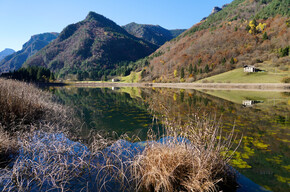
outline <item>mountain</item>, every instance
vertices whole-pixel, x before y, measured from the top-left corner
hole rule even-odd
[[[214,14],[222,10],[222,8],[218,7],[214,7],[211,13],[212,14]]]
[[[132,22],[122,27],[127,31],[127,32],[139,38],[141,38],[154,44],[159,46],[163,45],[166,41],[169,41],[174,38],[181,34],[181,33],[185,31],[184,29],[168,30],[158,25],[139,24]]]
[[[15,51],[12,49],[6,48],[6,49],[0,52],[0,61],[5,57],[14,53]]]
[[[135,61],[150,54],[156,50],[157,46],[136,37],[132,35],[112,21],[103,16],[93,12],[90,12],[84,20],[74,24],[69,25],[60,33],[59,37],[36,54],[27,60],[24,66],[34,66],[34,65],[46,67],[57,73],[62,78],[74,78],[81,79],[86,78],[95,79],[99,79],[103,76],[126,73],[130,61]]]
[[[229,5],[227,4],[226,4],[221,7],[221,8],[216,6],[216,7],[213,8],[211,14],[209,15],[212,15],[220,11]],[[201,21],[203,21],[207,19],[207,17],[204,17],[204,19],[203,17]]]
[[[58,34],[59,33],[42,33],[44,34],[40,34],[32,36],[29,41],[24,44],[21,50],[14,53],[10,55],[5,57],[1,62],[0,60],[0,72],[6,72],[19,69],[28,58],[32,56],[41,49],[47,45],[53,40],[57,38]]]
[[[147,64],[142,73],[143,81],[168,82],[178,82],[182,81],[191,82],[247,65],[269,65],[286,74],[289,69],[290,60],[289,56],[290,28],[290,0],[235,0],[226,6],[220,11],[214,14],[209,15],[207,19],[196,24],[176,38],[166,43],[162,46],[146,59]]]

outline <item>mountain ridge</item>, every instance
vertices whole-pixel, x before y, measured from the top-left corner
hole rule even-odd
[[[122,26],[127,32],[139,38],[141,38],[143,39],[159,46],[163,45],[166,42],[176,37],[185,31],[185,29],[177,29],[169,30],[162,27],[158,25],[146,24],[140,24],[133,22],[129,23],[129,24]]]
[[[132,61],[135,61],[150,54],[155,51],[158,47],[148,42],[138,38],[130,34],[124,29],[109,19],[99,14],[90,11],[85,19],[77,23],[69,25],[63,29],[58,38],[35,55],[29,59],[27,61],[23,66],[31,66],[36,65],[46,67],[53,71],[58,73],[61,78],[68,77],[66,78],[81,79],[86,78],[95,79],[99,79],[110,74],[110,75],[125,73],[128,63]]]
[[[58,36],[58,33],[52,32],[50,33],[44,33],[31,36],[31,38],[24,44],[23,45],[21,50],[7,56],[0,61],[0,72],[7,72],[15,70],[17,70],[22,67],[23,63],[30,57],[32,56],[52,41]]]

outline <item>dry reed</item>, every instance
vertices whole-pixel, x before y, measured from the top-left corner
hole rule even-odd
[[[135,158],[132,165],[132,175],[134,176],[137,191],[166,191],[170,192],[177,191],[216,191],[228,189],[234,190],[237,186],[234,172],[227,164],[233,154],[230,151],[233,142],[233,132],[222,138],[220,128],[215,119],[208,118],[198,118],[196,115],[190,122],[184,125],[179,124],[175,121],[164,120],[166,139],[161,142],[152,142],[145,148],[144,152]]]
[[[117,137],[118,141],[95,134],[89,146],[70,140],[71,128],[74,124],[70,113],[62,106],[54,102],[51,95],[25,83],[0,79],[0,101],[3,106],[0,110],[0,129],[0,156],[13,148],[12,146],[18,146],[19,155],[9,167],[0,170],[0,190],[7,191],[129,191],[213,191],[223,190],[229,186],[235,186],[235,176],[227,164],[232,154],[228,152],[232,147],[233,133],[223,137],[215,119],[194,117],[188,124],[182,124],[164,118],[165,139],[156,142],[157,136],[149,130],[147,145],[130,143],[120,139],[128,137]],[[16,131],[25,129],[30,131],[22,131],[17,140],[6,131]]]
[[[54,99],[52,95],[42,90],[37,88],[31,84],[26,83],[12,80],[0,79],[0,123],[4,129],[11,131],[17,131],[24,128],[27,125],[38,123],[41,119],[42,121],[46,120],[50,122],[55,122],[58,120],[63,119],[66,114],[63,106],[60,105],[53,101]]]

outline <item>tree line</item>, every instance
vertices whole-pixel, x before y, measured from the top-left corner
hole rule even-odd
[[[1,77],[23,81],[32,82],[50,82],[55,80],[55,76],[53,72],[52,72],[48,69],[43,67],[33,66],[25,68],[19,68],[21,69],[12,72],[4,73],[1,74]]]

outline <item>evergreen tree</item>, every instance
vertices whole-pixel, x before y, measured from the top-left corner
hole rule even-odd
[[[226,60],[226,58],[223,58],[221,62],[223,66],[224,64],[225,66]]]
[[[199,67],[202,62],[202,59],[200,57],[198,61],[198,65]]]
[[[189,69],[189,74],[192,74],[193,70],[193,68],[192,64],[190,64]]]
[[[76,79],[77,77],[78,82],[79,81],[83,80],[82,73],[83,72],[79,71],[77,73]]]
[[[194,72],[196,75],[197,71],[197,66],[195,64],[194,68]]]
[[[235,62],[233,56],[230,61],[231,64],[234,64]]]
[[[204,71],[206,72],[204,73],[208,73],[209,72],[209,68],[208,63],[205,67]]]
[[[267,40],[268,38],[267,32],[266,31],[263,35],[263,40]]]
[[[184,74],[185,76],[184,72],[184,68],[182,66],[180,76],[182,78],[184,78]]]

